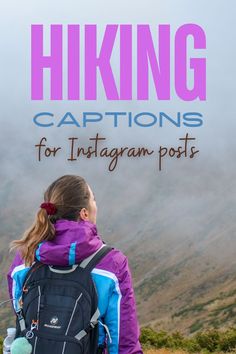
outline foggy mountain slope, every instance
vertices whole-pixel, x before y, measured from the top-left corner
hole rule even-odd
[[[171,176],[171,180],[165,177],[165,181],[161,180],[156,185],[149,179],[150,190],[142,191],[126,204],[122,206],[122,211],[117,210],[117,220],[123,220],[120,226],[121,234],[117,233],[112,237],[126,253],[129,257],[129,262],[133,271],[134,282],[140,318],[142,323],[151,324],[158,328],[174,330],[179,329],[186,332],[192,332],[203,327],[214,326],[222,327],[234,324],[235,299],[236,279],[235,197],[236,183],[218,170],[218,179],[212,179],[211,165],[200,178],[196,170],[191,172],[189,176],[191,183],[184,183],[176,177]],[[198,308],[197,312],[189,311],[190,306]],[[137,205],[135,209],[130,208],[134,203],[135,197]],[[129,222],[124,222],[125,217],[121,214],[129,216]],[[163,184],[168,190],[163,191]]]
[[[109,176],[106,183],[100,182],[96,184],[95,192],[98,205],[98,230],[106,242],[119,248],[128,256],[136,295],[140,324],[150,324],[158,329],[179,330],[187,333],[210,326],[226,327],[234,323],[236,276],[236,261],[235,252],[236,248],[235,227],[235,193],[236,182],[223,174],[218,174],[218,179],[211,180],[212,166],[201,171],[201,179],[197,167],[188,172],[188,180],[184,180],[177,168],[175,174],[151,175],[148,170],[134,180],[135,170],[127,171],[124,180],[118,176]],[[34,196],[13,193],[18,189],[14,185],[11,190],[5,189],[5,204],[1,199],[0,221],[1,219],[0,241],[1,291],[1,299],[7,297],[5,276],[12,257],[7,250],[9,241],[18,237],[33,220],[38,202]],[[1,310],[1,330],[3,330],[9,317],[10,305]],[[132,187],[126,188],[126,178],[133,178]],[[21,200],[28,200],[28,203],[21,203]]]

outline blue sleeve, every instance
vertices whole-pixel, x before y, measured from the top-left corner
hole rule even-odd
[[[120,308],[121,294],[119,286],[119,282],[116,278],[113,283],[113,287],[112,287],[108,303],[108,305],[106,313],[104,320],[105,325],[107,326],[109,331],[110,337],[110,339],[108,335],[107,341],[108,349],[109,354],[118,354],[119,350],[119,342],[120,320]]]

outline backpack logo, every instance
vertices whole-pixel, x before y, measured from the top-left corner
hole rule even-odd
[[[57,316],[53,316],[50,320],[49,323],[44,323],[44,327],[52,328],[53,329],[61,329],[61,325],[58,324],[59,320]]]
[[[59,321],[57,317],[55,316],[53,317],[52,318],[50,321],[51,326],[52,325],[56,325],[58,322]]]

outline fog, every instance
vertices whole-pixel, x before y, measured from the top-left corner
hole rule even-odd
[[[139,210],[137,195],[154,195],[156,184],[164,195],[168,195],[171,183],[181,180],[183,186],[187,186],[188,194],[186,209],[190,215],[197,196],[204,191],[203,198],[208,192],[209,181],[212,181],[215,198],[211,201],[214,205],[222,195],[221,186],[232,186],[232,193],[235,194],[232,180],[235,173],[235,160],[234,153],[236,145],[235,136],[235,64],[236,60],[234,14],[236,6],[234,1],[189,1],[185,0],[173,1],[128,1],[122,0],[118,2],[104,1],[49,1],[32,2],[24,1],[1,2],[0,42],[2,50],[1,57],[1,98],[0,129],[1,149],[0,159],[1,195],[1,209],[19,207],[22,202],[35,208],[42,199],[43,191],[54,179],[63,174],[79,174],[85,177],[98,196],[101,206],[101,221],[109,224],[108,206],[111,202],[115,209],[118,200],[125,202],[129,198],[129,210]],[[102,29],[107,24],[133,24],[134,28],[138,24],[150,24],[153,30],[157,24],[171,24],[172,52],[171,62],[173,70],[173,41],[176,28],[185,23],[197,23],[205,30],[207,41],[206,55],[207,59],[207,102],[182,102],[172,91],[172,99],[166,102],[156,100],[153,93],[148,102],[135,100],[124,102],[107,101],[102,93],[100,98],[95,102],[73,101],[50,102],[47,98],[39,102],[30,100],[30,24],[44,24],[47,32],[47,25],[58,24],[96,24]],[[89,146],[89,138],[98,133],[107,138],[106,144],[111,147],[130,146],[143,146],[158,150],[159,146],[178,146],[180,137],[188,133],[196,138],[196,145],[200,151],[196,159],[166,159],[161,173],[157,167],[157,155],[145,158],[128,159],[124,157],[120,158],[114,172],[108,172],[109,159],[95,158],[90,159],[82,158],[73,162],[68,162],[65,155],[59,155],[54,158],[45,158],[38,162],[36,146],[44,135],[51,146],[62,146],[67,149],[67,138],[73,136],[78,137],[80,145]],[[174,116],[178,112],[200,112],[203,116],[203,126],[196,128],[176,127],[170,123],[161,128],[157,126],[146,128],[135,126],[128,128],[125,121],[116,129],[106,119],[100,124],[92,124],[85,128],[67,126],[47,128],[37,127],[32,120],[35,114],[42,111],[52,112],[57,120],[69,111],[79,118],[84,111],[94,111],[104,113],[105,111],[144,112],[157,113],[161,111]],[[118,58],[115,54],[111,62],[116,73],[118,66]],[[45,72],[45,93],[49,90],[49,75]],[[144,198],[142,208],[149,208],[149,200]],[[11,183],[10,196],[6,192],[7,183]],[[192,177],[198,174],[197,183],[192,183]],[[104,91],[99,78],[99,92]],[[204,53],[200,50],[197,55]]]

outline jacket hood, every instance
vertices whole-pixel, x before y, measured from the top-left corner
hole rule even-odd
[[[99,234],[98,234],[96,225],[89,221],[80,221],[78,222],[62,219],[57,221],[54,225],[56,232],[55,238],[51,241],[44,241],[38,245],[35,256],[37,260],[45,264],[63,266],[65,266],[79,263],[96,251],[102,246],[103,242]]]

